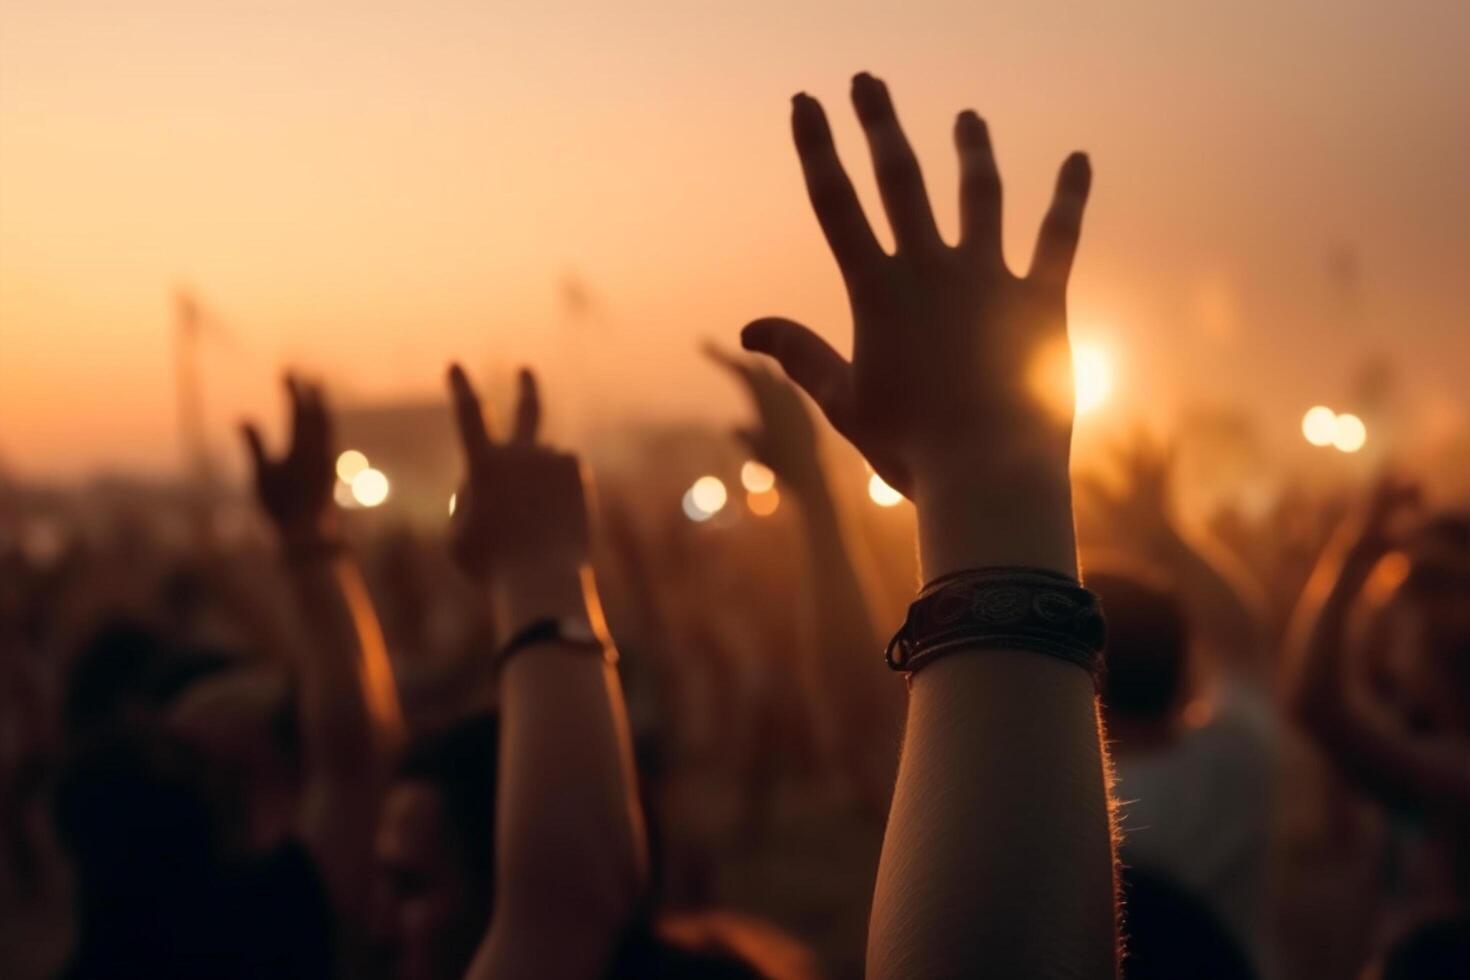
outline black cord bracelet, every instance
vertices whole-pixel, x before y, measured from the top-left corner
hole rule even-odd
[[[926,585],[909,608],[905,622],[886,646],[885,661],[892,670],[912,673],[948,653],[964,650],[1012,649],[1048,654],[1081,667],[1098,676],[1106,633],[1099,597],[1068,576],[1041,569],[1002,566],[961,571],[947,575]]]

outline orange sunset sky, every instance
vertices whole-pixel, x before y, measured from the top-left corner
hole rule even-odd
[[[1270,438],[1295,445],[1301,412],[1316,401],[1342,405],[1365,358],[1386,354],[1401,374],[1403,411],[1424,438],[1463,427],[1470,416],[1470,55],[1470,5],[1459,2],[1169,2],[737,3],[276,2],[4,0],[0,4],[0,465],[27,476],[71,478],[105,468],[157,472],[178,465],[170,326],[175,286],[193,288],[218,321],[202,357],[214,451],[234,461],[231,426],[243,412],[277,419],[275,377],[288,362],[324,375],[340,401],[437,392],[445,360],[456,355],[490,378],[527,359],[547,364],[549,398],[583,415],[735,417],[739,393],[695,353],[700,337],[730,337],[753,316],[779,312],[808,321],[845,348],[848,325],[841,286],[806,202],[787,132],[787,99],[800,89],[823,99],[865,202],[877,200],[845,89],[851,72],[867,68],[889,80],[946,230],[955,228],[951,118],[967,106],[989,118],[1006,184],[1008,251],[1022,269],[1058,163],[1074,147],[1090,151],[1097,179],[1071,295],[1075,333],[1112,352],[1117,390],[1091,426],[1145,416],[1162,426],[1193,403],[1249,406]],[[586,284],[591,309],[570,323],[561,296],[568,279]]]

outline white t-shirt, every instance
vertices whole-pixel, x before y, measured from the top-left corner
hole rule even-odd
[[[1123,864],[1163,873],[1207,903],[1261,971],[1269,975],[1267,949],[1269,852],[1273,811],[1274,757],[1278,731],[1267,704],[1243,689],[1232,687],[1222,691],[1210,720],[1156,751],[1118,754],[1115,758],[1115,794],[1120,803]]]

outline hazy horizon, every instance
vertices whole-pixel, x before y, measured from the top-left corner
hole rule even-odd
[[[170,319],[175,288],[191,288],[221,322],[202,357],[213,451],[234,463],[233,424],[244,413],[277,422],[277,373],[288,363],[318,374],[346,398],[433,394],[451,357],[492,373],[528,360],[543,365],[551,392],[577,418],[681,415],[720,420],[744,411],[737,390],[696,354],[701,338],[729,340],[748,318],[777,312],[807,321],[845,348],[849,326],[840,283],[807,204],[786,127],[789,95],[804,89],[824,101],[875,227],[882,227],[864,147],[845,97],[849,75],[866,68],[888,79],[947,233],[956,226],[951,119],[971,106],[990,120],[1005,181],[1008,259],[1023,269],[1058,163],[1075,147],[1090,152],[1097,178],[1070,297],[1075,333],[1113,353],[1117,388],[1092,426],[1121,426],[1140,416],[1166,427],[1188,405],[1249,406],[1270,443],[1288,444],[1307,405],[1350,400],[1358,366],[1379,355],[1396,363],[1416,433],[1464,431],[1469,417],[1466,270],[1470,235],[1470,8],[1455,4],[1288,3],[1184,4],[833,4],[799,10],[767,0],[714,11],[677,4],[535,4],[492,10],[476,4],[2,3],[0,7],[0,463],[24,475],[66,478],[104,468],[159,472],[178,464]],[[587,290],[587,314],[570,323],[564,296],[569,281]]]

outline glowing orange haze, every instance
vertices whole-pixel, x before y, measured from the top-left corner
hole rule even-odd
[[[1026,2],[829,4],[825,11],[760,0],[717,14],[706,4],[611,4],[65,2],[4,0],[0,23],[0,461],[25,473],[67,475],[107,466],[160,468],[176,461],[169,323],[172,286],[192,283],[223,324],[203,359],[216,453],[242,412],[276,419],[274,377],[287,362],[323,373],[344,397],[428,391],[451,355],[487,370],[529,359],[549,364],[549,396],[569,414],[735,413],[737,392],[694,354],[698,337],[730,337],[751,316],[779,312],[806,319],[846,344],[843,291],[807,207],[786,130],[786,98],[801,88],[826,101],[865,201],[875,202],[861,142],[845,101],[846,77],[865,67],[890,80],[946,228],[954,228],[951,116],[972,105],[991,120],[1006,181],[1010,261],[1022,268],[1057,163],[1075,146],[1092,152],[1097,180],[1071,300],[1076,329],[1116,352],[1113,417],[1166,415],[1188,400],[1252,402],[1293,441],[1307,405],[1342,401],[1352,369],[1368,351],[1390,351],[1412,378],[1415,403],[1465,418],[1465,264],[1470,254],[1470,7],[1418,4],[1412,17],[1377,2],[1076,4],[1070,11]],[[567,324],[560,283],[583,280],[592,300],[584,323]],[[1332,251],[1356,256],[1362,276],[1329,274]]]

